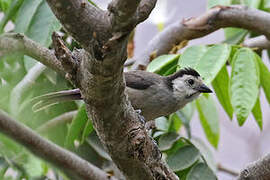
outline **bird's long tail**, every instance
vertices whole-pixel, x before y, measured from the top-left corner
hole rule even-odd
[[[81,94],[79,89],[74,89],[72,90],[67,90],[55,92],[50,93],[39,96],[32,99],[31,102],[33,105],[32,109],[35,112],[42,110],[48,107],[58,103],[61,102],[77,100],[81,100],[82,99]]]

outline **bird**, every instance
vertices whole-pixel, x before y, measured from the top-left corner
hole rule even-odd
[[[177,111],[182,108],[188,103],[192,101],[198,97],[202,93],[212,93],[211,89],[203,83],[203,80],[199,73],[193,68],[183,68],[171,75],[167,76],[162,76],[155,73],[144,71],[138,70],[126,72],[124,74],[125,79],[126,87],[125,91],[132,105],[135,110],[139,110],[141,115],[144,117],[145,121],[150,121],[162,116],[166,116]],[[73,89],[71,90],[67,90],[56,92],[50,93],[36,97],[33,100],[34,104],[33,109],[34,111],[38,111],[43,109],[53,104],[65,101],[78,100],[83,100],[79,89]]]

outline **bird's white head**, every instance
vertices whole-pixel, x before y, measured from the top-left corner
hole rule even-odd
[[[201,77],[197,71],[191,68],[185,68],[168,77],[169,81],[175,97],[181,101],[185,102],[189,102],[193,100],[198,97],[201,93],[212,93],[212,90],[205,85]]]

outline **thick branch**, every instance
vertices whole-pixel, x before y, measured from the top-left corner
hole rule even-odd
[[[150,57],[153,52],[155,52],[157,56],[167,53],[171,50],[173,46],[185,40],[189,40],[197,38],[202,37],[219,29],[225,27],[237,27],[247,29],[258,33],[263,34],[267,37],[270,37],[270,32],[269,28],[270,24],[270,14],[263,11],[258,10],[249,8],[244,6],[216,6],[208,11],[204,14],[196,18],[192,18],[179,22],[177,22],[169,26],[163,31],[154,37],[149,43],[145,51],[141,54],[133,58],[137,61],[135,63],[132,68],[137,70],[140,64],[146,66],[149,62]]]
[[[142,22],[147,19],[150,14],[154,8],[156,4],[157,0],[141,0],[140,4],[137,10],[137,18],[138,22]]]
[[[110,179],[107,174],[98,168],[94,166],[72,153],[46,140],[34,132],[29,128],[23,125],[7,116],[3,111],[0,111],[0,132],[3,133],[26,147],[30,151],[36,155],[48,161],[57,166],[65,172],[74,179],[101,180],[108,180]]]
[[[245,168],[243,169],[237,179],[240,180],[269,180],[270,178],[270,154],[269,154],[264,157],[250,164]]]
[[[55,56],[53,52],[37,43],[33,41],[25,36],[21,34],[15,33],[9,33],[0,36],[0,56],[2,56],[6,54],[10,54],[16,52],[22,53],[31,57],[35,59],[48,67],[49,67],[59,73],[64,74],[64,71],[62,66]]]
[[[68,32],[83,46],[86,50],[91,51],[91,45],[96,44],[100,44],[96,40],[100,41],[109,39],[111,35],[108,32],[109,27],[110,25],[109,20],[106,13],[100,9],[94,6],[86,0],[46,0],[54,13]]]
[[[64,26],[84,48],[81,52],[81,60],[76,75],[76,83],[73,83],[80,89],[83,98],[86,104],[88,115],[92,120],[99,137],[107,149],[112,159],[117,166],[129,180],[136,180],[140,179],[149,180],[160,179],[177,180],[178,178],[168,167],[161,158],[161,154],[153,140],[149,137],[139,114],[135,112],[128,99],[125,93],[125,84],[123,76],[123,65],[127,57],[127,44],[128,36],[138,22],[133,19],[128,17],[136,14],[140,0],[114,0],[112,18],[106,13],[106,18],[103,12],[93,7],[84,0],[47,0],[53,11]],[[148,15],[152,8],[146,8],[148,12],[145,14]]]
[[[112,15],[111,18],[112,25],[115,32],[130,32],[133,28],[135,24],[134,20],[135,20],[134,16],[137,10],[138,5],[139,5],[141,0],[114,0],[109,4],[108,9]]]

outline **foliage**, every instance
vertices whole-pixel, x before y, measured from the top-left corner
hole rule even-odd
[[[211,149],[200,138],[194,137],[190,126],[190,122],[195,112],[199,114],[201,125],[210,144],[217,150],[220,136],[218,114],[216,106],[215,96],[231,120],[235,114],[240,126],[244,124],[248,116],[252,113],[260,129],[264,128],[260,102],[259,90],[263,90],[270,104],[270,72],[261,59],[252,49],[244,48],[240,45],[246,37],[253,35],[249,31],[237,28],[224,28],[226,40],[222,43],[214,45],[197,45],[186,48],[182,53],[163,55],[156,58],[147,66],[147,71],[154,72],[165,76],[176,72],[179,68],[190,67],[195,68],[201,75],[206,83],[213,86],[215,93],[207,96],[202,96],[194,102],[187,105],[182,109],[166,117],[160,117],[155,120],[156,129],[151,131],[150,135],[157,141],[164,158],[180,178],[186,180],[207,179],[216,179],[216,166]],[[75,102],[61,103],[46,109],[40,112],[34,113],[29,102],[34,97],[49,92],[72,88],[70,84],[62,77],[51,70],[41,65],[31,58],[20,54],[14,54],[0,57],[0,93],[6,96],[0,96],[0,107],[17,119],[32,128],[36,129],[51,119],[64,113],[78,109],[78,113],[73,119],[71,123],[57,126],[42,134],[55,143],[72,151],[100,168],[106,167],[106,171],[112,171],[113,167],[111,159],[100,142],[93,128],[92,121],[87,116],[84,105]],[[51,47],[51,35],[53,31],[61,31],[68,46],[72,49],[79,46],[74,40],[66,41],[70,36],[65,32],[49,8],[45,0],[0,0],[0,10],[5,14],[0,23],[0,33],[4,33],[6,24],[10,21],[15,25],[13,31],[22,33],[46,47]],[[14,179],[6,176],[6,172],[10,170],[17,173],[15,179],[25,179],[44,178],[50,170],[58,177],[66,178],[55,168],[34,156],[10,139],[0,134],[0,179]],[[208,0],[208,8],[218,5],[243,4],[266,11],[270,12],[270,0],[243,1],[233,0]]]

